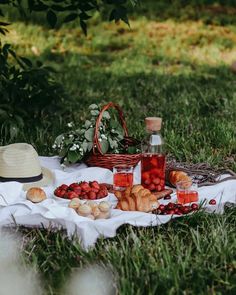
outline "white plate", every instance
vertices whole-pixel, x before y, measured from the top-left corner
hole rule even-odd
[[[92,200],[86,199],[80,199],[81,201],[85,203],[87,201],[92,201],[96,203],[101,203],[99,202],[105,201],[110,202],[112,205],[112,207],[115,207],[117,203],[117,199],[113,193],[109,193],[106,197],[99,199]],[[71,200],[69,199],[61,198],[54,195],[53,194],[53,198],[58,201],[60,201],[60,203],[64,203],[68,204]]]

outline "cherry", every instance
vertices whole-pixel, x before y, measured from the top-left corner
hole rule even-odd
[[[161,185],[157,185],[156,188],[156,189],[158,192],[162,190],[162,186]]]
[[[170,203],[172,202],[168,203],[167,208],[170,209],[174,209],[174,203]]]
[[[215,199],[211,199],[209,202],[210,205],[216,205],[216,200]]]
[[[156,177],[158,178],[154,178],[152,182],[154,183],[152,184],[159,185],[160,183],[160,178]]]
[[[170,199],[172,198],[170,197],[172,196],[168,195],[164,197],[165,200]]]
[[[165,205],[161,204],[158,209],[162,211],[166,210],[165,209]]]
[[[180,212],[178,208],[175,208],[174,211],[175,214],[179,214]]]
[[[149,190],[152,191],[156,189],[156,187],[152,182],[148,187]]]
[[[190,210],[187,206],[182,208],[182,212],[183,214],[187,214],[191,211]]]
[[[194,211],[199,209],[199,208],[198,204],[194,203],[191,205],[191,209],[194,210]]]
[[[173,215],[174,213],[175,215],[175,211],[173,210],[169,210],[168,213],[169,214]]]
[[[144,182],[144,184],[148,186],[149,185],[151,184],[151,180],[150,179],[146,179]]]

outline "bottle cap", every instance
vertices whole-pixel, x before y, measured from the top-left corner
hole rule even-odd
[[[146,129],[149,131],[157,131],[161,130],[162,122],[162,118],[158,117],[147,117],[146,119],[145,117]]]

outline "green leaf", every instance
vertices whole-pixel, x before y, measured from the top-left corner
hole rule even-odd
[[[87,24],[82,20],[80,20],[80,25],[85,35],[87,36]]]
[[[82,149],[83,147],[84,152],[86,152],[88,148],[88,144],[85,140],[82,144]]]
[[[88,128],[91,126],[92,122],[88,120],[86,120],[84,125],[87,129]]]
[[[67,157],[69,162],[72,163],[76,163],[79,159],[80,161],[81,157],[79,153],[75,151],[68,151]]]
[[[23,63],[25,64],[29,67],[31,68],[32,66],[32,62],[28,59],[24,57],[20,57],[21,61],[25,62]]]
[[[78,14],[76,13],[72,13],[68,15],[67,15],[64,20],[65,23],[70,22],[74,20],[78,17]]]
[[[89,153],[92,149],[93,147],[93,142],[88,142],[88,146],[87,149]]]
[[[56,14],[51,10],[48,10],[47,15],[47,20],[51,27],[54,28],[57,22],[57,18]]]
[[[102,153],[105,153],[103,154],[107,153],[107,152],[109,148],[109,144],[107,140],[103,139],[100,143],[102,151]]]
[[[84,134],[86,139],[89,141],[93,141],[94,133],[94,128],[90,128],[84,133],[86,134]]]

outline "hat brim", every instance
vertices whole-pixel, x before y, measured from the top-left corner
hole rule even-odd
[[[43,187],[48,186],[54,182],[54,175],[51,170],[48,169],[44,167],[41,167],[42,171],[43,179],[39,181],[30,183],[25,183],[23,186],[23,190],[25,190],[25,191],[33,187]]]

